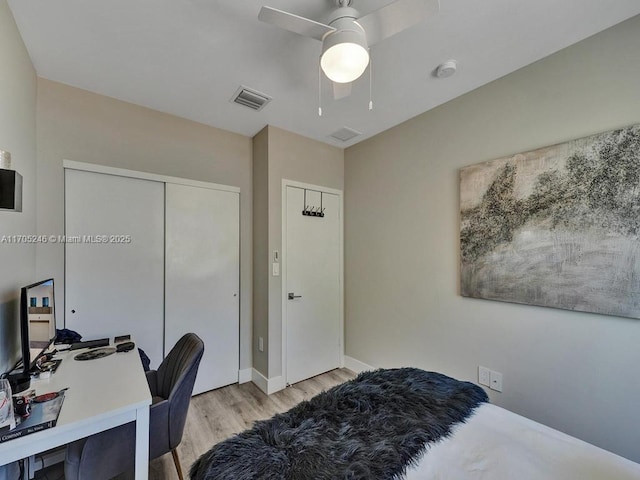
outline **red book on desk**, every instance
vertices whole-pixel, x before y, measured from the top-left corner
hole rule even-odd
[[[5,428],[0,431],[0,443],[4,442],[50,428],[55,427],[64,399],[65,390],[51,394],[46,394],[40,397],[45,397],[45,395],[55,395],[55,397],[46,401],[37,401],[39,397],[37,397],[31,406],[31,414],[25,418],[16,417],[17,426],[13,429]]]

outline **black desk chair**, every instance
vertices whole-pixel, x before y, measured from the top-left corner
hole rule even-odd
[[[190,333],[183,336],[172,349],[156,371],[147,371],[147,378],[152,396],[152,404],[150,408],[150,434],[149,459],[154,459],[171,451],[178,475],[181,480],[183,476],[177,452],[177,447],[181,441],[188,409],[199,364],[204,351],[204,344],[197,335]],[[68,444],[64,469],[66,480],[106,480],[135,467],[135,423],[129,423]]]

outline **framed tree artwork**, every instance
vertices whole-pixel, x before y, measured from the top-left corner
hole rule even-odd
[[[461,294],[465,296],[629,317],[640,318],[640,125],[628,127],[463,168],[460,173],[461,221],[460,234],[461,256]]]

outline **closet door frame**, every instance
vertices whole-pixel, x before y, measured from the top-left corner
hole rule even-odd
[[[231,192],[240,193],[240,188],[231,186],[176,177],[162,175],[125,169],[68,160],[63,160],[63,168],[92,172],[153,181],[206,188]]]
[[[63,169],[77,170],[81,171],[111,175],[160,182],[165,184],[173,184],[189,186],[236,193],[240,195],[241,191],[239,187],[235,187],[231,186],[176,177],[125,169],[63,159]],[[238,302],[241,307],[242,288],[239,284],[239,295]],[[164,347],[164,339],[163,341],[163,358],[167,355]],[[239,310],[238,323],[238,327],[240,330],[240,312]],[[163,317],[163,339],[164,337],[165,320]],[[240,276],[240,263],[238,266]]]

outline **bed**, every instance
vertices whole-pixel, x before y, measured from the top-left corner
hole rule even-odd
[[[489,403],[485,391],[473,383],[459,381],[438,373],[411,368],[366,371],[354,379],[320,394],[271,419],[258,422],[252,428],[216,445],[198,459],[190,469],[191,480],[334,479],[409,480],[640,480],[640,465]]]

